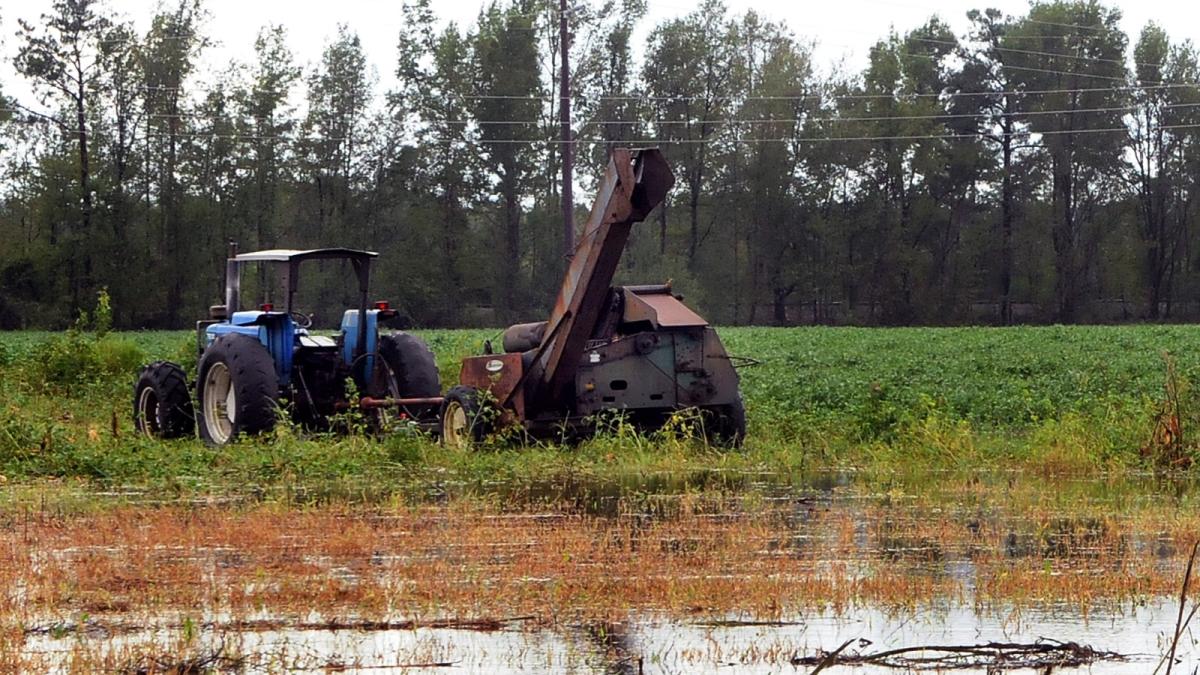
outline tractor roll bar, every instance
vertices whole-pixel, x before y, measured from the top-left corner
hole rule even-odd
[[[359,285],[359,308],[360,325],[365,325],[364,318],[369,307],[370,264],[372,259],[378,256],[377,252],[344,248],[332,248],[301,250],[287,249],[275,249],[239,254],[236,242],[230,242],[226,271],[226,306],[229,317],[238,308],[240,300],[240,276],[241,266],[248,263],[278,263],[283,265],[283,281],[286,295],[284,308],[288,312],[293,311],[293,303],[298,284],[298,269],[301,263],[311,260],[332,259],[346,259],[352,263]],[[366,330],[359,330],[355,350],[355,358],[366,353]]]

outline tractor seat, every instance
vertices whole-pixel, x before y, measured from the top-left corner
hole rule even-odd
[[[331,337],[325,336],[302,334],[297,334],[299,346],[307,348],[336,349],[337,345],[336,341]]]

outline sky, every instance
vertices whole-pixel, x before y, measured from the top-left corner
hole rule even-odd
[[[269,23],[281,23],[287,28],[290,45],[299,63],[313,65],[341,22],[356,30],[379,77],[380,91],[385,91],[394,80],[392,72],[400,18],[400,0],[342,0],[315,2],[308,0],[204,0],[210,16],[204,31],[216,44],[205,53],[203,71],[222,69],[231,59],[248,60],[258,28]],[[752,9],[769,19],[784,21],[801,41],[815,41],[815,63],[823,70],[840,61],[853,72],[864,68],[869,46],[894,27],[900,33],[917,26],[936,13],[960,34],[967,28],[966,12],[970,9],[991,6],[1013,14],[1023,13],[1028,6],[1027,0],[956,1],[950,0],[843,0],[814,2],[803,0],[725,0],[732,14]],[[1133,42],[1145,24],[1152,19],[1165,27],[1173,40],[1189,39],[1200,44],[1200,2],[1181,0],[1129,0],[1105,3],[1123,10],[1123,28]],[[51,0],[12,0],[0,4],[0,49],[5,57],[0,66],[0,90],[25,100],[30,92],[16,78],[10,62],[19,41],[14,36],[18,18],[35,19],[50,8]],[[647,0],[648,13],[640,26],[639,41],[643,43],[652,27],[663,20],[688,13],[699,3],[682,0]],[[434,10],[444,22],[473,23],[485,0],[433,1]],[[145,30],[160,0],[109,0],[109,7]]]

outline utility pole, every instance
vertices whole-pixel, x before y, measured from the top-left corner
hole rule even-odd
[[[564,258],[569,261],[573,254],[575,246],[575,229],[573,217],[573,144],[571,127],[569,45],[570,35],[568,27],[567,10],[567,0],[559,0],[559,36],[561,55],[560,94],[561,151],[562,161],[562,178],[561,197],[563,221],[563,246]]]

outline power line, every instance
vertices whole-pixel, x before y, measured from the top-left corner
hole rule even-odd
[[[633,94],[590,96],[578,93],[573,96],[590,101],[666,101],[677,102],[710,100],[719,101],[772,101],[880,99],[935,98],[950,98],[980,96],[1029,95],[1157,90],[1164,89],[1200,88],[1200,83],[1180,83],[1160,82],[1155,84],[1096,87],[1076,87],[1041,89],[1018,89],[979,91],[948,91],[935,93],[887,94],[816,94],[765,96],[761,95],[741,96],[716,96],[712,97],[679,95],[637,95]],[[548,94],[457,94],[457,98],[469,100],[530,100],[556,102],[560,97]],[[143,89],[172,90],[184,89],[180,87],[143,87]],[[1078,74],[1065,71],[1039,71],[1054,74]],[[197,93],[212,93],[201,91]]]
[[[868,121],[964,119],[990,117],[999,115],[992,112],[980,112],[978,113],[952,113],[909,115],[886,115],[855,117],[827,117],[810,116],[804,121],[821,122],[863,122]],[[747,119],[730,118],[710,120],[646,120],[624,121],[588,121],[587,124],[638,124],[642,123],[658,125],[671,124],[774,124],[802,121],[797,118],[773,119]],[[1018,111],[1011,114],[1017,117],[1105,112],[1138,111],[1140,106],[1130,105],[1126,106],[1067,109]],[[1168,104],[1164,108],[1200,107],[1200,102],[1192,103]],[[526,124],[531,122],[513,122],[517,124]],[[456,121],[444,123],[460,123]]]
[[[804,122],[823,123],[964,119],[996,117],[998,113],[985,111],[974,113],[941,113],[900,115],[842,116],[825,117],[810,115],[802,119],[798,117],[782,118],[727,118],[696,120],[667,120],[647,119],[625,120],[582,120],[583,125],[631,126],[638,125],[671,126],[680,125],[775,124],[800,123]],[[1066,109],[1015,111],[1010,114],[1015,117],[1023,117],[1106,112],[1136,112],[1143,107],[1138,105]],[[440,120],[421,120],[427,124],[496,126],[500,125],[515,126],[546,125],[554,124],[552,120]],[[213,119],[200,112],[152,113],[138,115],[139,119]],[[1163,104],[1160,108],[1169,110],[1200,107],[1200,102]],[[248,120],[261,122],[269,118],[255,116],[223,118],[232,123]],[[2,113],[20,113],[29,111],[18,108],[0,108]],[[67,121],[42,114],[43,119],[64,125]],[[278,125],[294,123],[294,120],[279,120]],[[204,132],[178,132],[182,134]]]
[[[119,38],[107,38],[94,41],[98,44],[146,43],[147,41],[135,36],[131,37]],[[203,39],[197,34],[192,35],[159,35],[154,38],[156,41],[160,40],[164,41],[187,40],[201,41]]]
[[[1002,68],[1032,72],[1072,76],[1123,82],[1127,82],[1128,78],[1121,76],[1112,76],[1073,71],[1065,71],[1027,67],[1005,64],[997,64]],[[1147,81],[1156,84],[1165,84],[1160,79],[1153,81]]]
[[[762,100],[811,100],[818,99],[849,100],[927,98],[951,98],[981,96],[1024,95],[1040,95],[1066,93],[1083,93],[1190,88],[1200,88],[1200,83],[1163,83],[1143,86],[1134,85],[1099,87],[1080,87],[1024,90],[1019,89],[983,91],[977,92],[953,91],[934,93],[890,94],[841,94],[837,95],[815,94],[796,96],[755,96],[737,97],[737,101]],[[704,100],[704,97],[640,96],[595,96],[593,100],[667,100],[671,101]],[[733,100],[728,97],[722,100]]]
[[[1077,29],[1092,30],[1106,30],[1103,26],[1046,21],[1034,19],[1027,17],[1017,17],[1018,22],[1032,23],[1037,24],[1054,26]],[[879,0],[873,0],[878,4],[893,6],[908,7],[914,9],[919,9],[938,13],[940,10],[926,6],[921,6],[902,3],[890,3]]]
[[[988,112],[973,113],[951,113],[908,115],[887,115],[852,117],[828,117],[808,116],[803,121],[799,118],[761,119],[729,118],[698,120],[659,120],[649,119],[627,120],[580,120],[586,125],[670,125],[770,124],[795,123],[805,121],[842,123],[847,122],[963,119],[993,117],[998,113]],[[1018,117],[1107,112],[1138,111],[1140,106],[1128,105],[1124,106],[1066,109],[1018,111],[1011,114]],[[435,120],[431,123],[463,125],[524,125],[553,124],[545,120],[500,120],[492,121],[470,120]],[[1200,102],[1190,103],[1169,104],[1161,107],[1170,109],[1200,107]]]
[[[996,38],[1004,40],[1015,40],[1024,39],[1043,40],[1066,39],[1080,37],[1075,34],[1047,35],[1022,35],[1006,32],[997,34]],[[969,33],[963,37],[964,42],[986,42],[986,40],[975,38]],[[864,31],[858,34],[869,34]]]
[[[1080,24],[1065,23],[1039,20],[1026,17],[1018,20],[1029,23],[1078,29],[1098,31],[1105,30],[1105,27]]]
[[[497,15],[503,18],[526,18],[551,17],[558,16],[559,9],[552,7],[534,12],[501,12]],[[130,36],[119,38],[105,38],[93,41],[96,44],[144,43],[148,41],[148,36]],[[192,35],[158,35],[153,38],[157,41],[191,40],[200,41],[205,38],[197,33]],[[576,13],[576,8],[569,8],[566,13],[570,15]],[[534,30],[538,28],[508,27],[517,29]]]
[[[972,113],[948,113],[835,117],[808,116],[802,119],[796,117],[772,119],[750,118],[727,118],[700,120],[660,120],[648,119],[626,120],[581,120],[584,126],[634,126],[641,125],[657,127],[687,125],[752,125],[810,123],[816,124],[835,123],[897,121],[965,119],[979,119],[995,117],[1000,113],[990,112]],[[1137,105],[1067,109],[1017,111],[1010,114],[1014,117],[1022,118],[1026,117],[1109,112],[1136,112],[1142,108]],[[551,120],[427,120],[428,124],[495,126],[512,126],[551,125],[556,124]],[[142,115],[141,118],[180,119],[211,119],[200,113],[184,113],[178,114],[162,113]],[[1170,110],[1200,107],[1200,102],[1169,104],[1159,107]],[[203,131],[176,132],[176,136],[197,135],[209,135]],[[0,108],[0,112],[23,112],[18,109]],[[253,134],[234,134],[241,137],[261,137]],[[228,118],[228,122],[237,123],[238,119]],[[260,120],[264,118],[251,117],[242,119]],[[315,139],[330,139],[320,136],[310,136]]]
[[[765,96],[761,95],[741,96],[717,96],[713,97],[660,95],[605,95],[597,96],[575,95],[590,101],[670,101],[674,102],[714,100],[719,101],[774,101],[876,99],[939,98],[1011,95],[1038,95],[1068,93],[1081,93],[1188,88],[1200,88],[1200,83],[1156,83],[1143,86],[1133,85],[1098,87],[1078,87],[1024,90],[1020,89],[972,92],[954,91],[934,93],[890,94],[817,94]],[[552,101],[558,98],[551,95],[485,95],[467,94],[458,97],[466,99],[522,99]],[[1038,71],[1054,74],[1075,74],[1065,71]]]
[[[1030,72],[1085,77],[1114,81],[1127,82],[1128,78],[1124,76],[1114,76],[1097,74],[1075,71],[1068,71],[1045,68],[1036,68],[1024,66],[1019,66],[1000,63],[998,67]],[[942,58],[937,56],[922,54],[916,54],[909,53],[897,55],[903,58],[921,58],[935,60]],[[1160,80],[1146,81],[1155,84],[1165,84]],[[1055,56],[1062,56],[1049,53],[1045,53]]]
[[[971,133],[940,133],[932,134],[807,137],[674,139],[652,138],[607,140],[603,139],[576,139],[571,142],[595,145],[625,145],[736,144],[789,143],[803,144],[919,140],[966,139],[981,138],[985,134]],[[174,133],[175,138],[226,139],[340,142],[353,139],[342,137],[286,136],[268,136],[195,132]],[[457,143],[471,145],[518,144],[525,145],[550,145],[563,143],[558,139],[470,139],[459,138],[435,138],[425,139],[430,143]],[[1023,131],[999,134],[1012,137],[1035,135],[1039,136],[1131,132],[1130,127],[1089,128],[1070,130]],[[1200,129],[1200,124],[1157,125],[1146,132],[1192,129]],[[172,134],[157,133],[144,136],[150,138],[170,138]],[[988,133],[987,137],[996,137],[996,133]]]
[[[1123,65],[1130,63],[1136,66],[1162,67],[1169,64],[1165,62],[1159,63],[1150,63],[1134,61],[1130,62],[1123,59],[1113,59],[1095,56],[1068,54],[1003,47],[990,47],[998,51],[1008,52],[1057,58],[1065,58],[1101,62],[1113,63]],[[919,37],[914,36],[907,39],[926,43],[953,46],[962,46],[962,42]]]
[[[913,140],[968,139],[981,138],[982,134],[966,133],[950,134],[930,134],[840,137],[749,138],[669,139],[624,139],[614,140],[592,139],[578,139],[574,142],[595,145],[628,145],[647,144],[668,146],[675,144],[719,144],[724,143],[739,144],[788,143],[807,144],[849,142],[868,142]],[[1025,131],[998,134],[1012,137],[1033,135],[1046,136],[1105,133],[1128,133],[1132,130],[1127,127],[1113,127],[1070,130]],[[459,139],[433,139],[433,142],[468,142],[479,145],[496,144],[515,144],[538,145],[561,143],[555,139],[502,139],[470,141]],[[1160,125],[1147,131],[1193,129],[1200,129],[1200,124]],[[993,133],[986,136],[994,138],[998,135]]]

